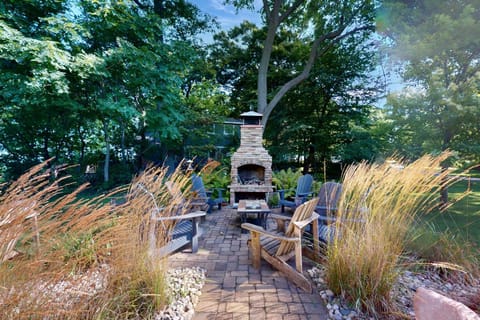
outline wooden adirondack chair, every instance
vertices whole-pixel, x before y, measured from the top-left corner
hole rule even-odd
[[[316,198],[299,205],[291,218],[277,215],[270,215],[277,220],[277,225],[285,232],[269,232],[259,226],[247,223],[243,223],[241,227],[250,231],[250,238],[249,245],[251,250],[253,263],[254,268],[259,269],[261,264],[261,257],[275,268],[285,274],[288,279],[307,292],[312,292],[312,283],[303,275],[302,256],[302,235],[305,228],[308,224],[313,224],[312,230],[317,231],[318,225],[318,215],[313,212],[318,199]],[[295,268],[286,262],[295,256]],[[315,241],[314,250],[318,251],[318,241]],[[290,220],[285,231],[285,219]]]
[[[313,178],[311,174],[306,174],[299,177],[297,184],[293,201],[287,199],[285,194],[286,190],[278,190],[280,199],[279,203],[281,206],[281,212],[285,212],[285,207],[289,207],[295,209],[298,205],[303,203],[313,194],[312,190]]]
[[[223,188],[216,188],[218,195],[217,199],[213,197],[213,191],[207,190],[204,185],[202,178],[196,174],[192,174],[191,178],[192,184],[192,192],[196,193],[196,197],[192,200],[192,204],[202,204],[202,203],[207,205],[207,213],[211,213],[213,207],[218,205],[218,210],[221,210],[221,205],[224,200],[222,196]]]

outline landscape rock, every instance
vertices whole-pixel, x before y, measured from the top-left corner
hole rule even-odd
[[[444,296],[434,291],[421,287],[419,287],[414,297],[413,302],[415,314],[417,320],[428,320],[432,319],[439,320],[480,320],[480,317],[467,307],[459,302]],[[450,286],[446,285],[446,289],[451,289]]]
[[[451,299],[458,301],[466,300],[470,296],[480,296],[480,279],[476,278],[455,278],[443,277],[434,269],[427,269],[420,272],[403,271],[399,276],[391,292],[391,299],[396,309],[407,319],[415,319],[415,313],[414,309],[413,298],[417,290],[422,287],[431,289],[443,294]],[[327,284],[325,268],[320,265],[307,271],[309,275],[316,285],[320,296],[326,305],[329,312],[329,319],[338,319],[339,314],[345,319],[356,319],[363,320],[372,319],[370,316],[362,312],[359,307],[339,296],[334,295]],[[429,319],[437,319],[433,317]]]

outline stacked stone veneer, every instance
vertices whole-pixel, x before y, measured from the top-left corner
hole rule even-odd
[[[241,137],[240,146],[231,158],[231,174],[230,197],[230,204],[234,205],[238,197],[243,197],[242,195],[248,194],[250,198],[254,193],[258,199],[265,199],[265,193],[273,191],[272,186],[272,157],[268,154],[267,150],[263,147],[262,140],[263,129],[262,125],[241,125]],[[264,168],[264,183],[260,185],[252,184],[244,185],[240,184],[238,180],[238,168],[245,165],[256,165]]]

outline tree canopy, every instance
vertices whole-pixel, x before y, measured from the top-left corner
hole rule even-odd
[[[416,1],[386,1],[382,16],[385,22],[381,31],[391,39],[390,55],[401,63],[403,78],[408,85],[403,91],[389,95],[387,103],[388,111],[395,124],[395,147],[409,156],[416,157],[427,152],[432,152],[450,149],[458,151],[463,159],[479,160],[479,134],[480,112],[479,103],[480,39],[475,35],[480,28],[480,2],[476,0],[461,1],[451,0],[441,2],[430,0]]]
[[[262,13],[266,28],[258,69],[257,86],[257,111],[263,114],[263,124],[267,122],[272,111],[287,92],[309,77],[317,59],[328,52],[339,42],[349,41],[353,38],[367,39],[374,30],[375,12],[375,1],[363,1],[352,0],[337,2],[318,0],[293,0],[289,1],[277,0],[263,0]],[[282,82],[268,81],[269,69],[275,69],[280,67],[272,64],[272,53],[278,42],[277,36],[286,30],[293,31],[296,35],[296,39],[281,39],[285,41],[301,41],[308,44],[308,53],[302,60],[298,61],[296,68],[289,77]],[[240,8],[253,6],[253,0],[230,0],[229,2]]]
[[[332,156],[350,161],[373,157],[374,141],[370,141],[353,151],[350,147],[357,144],[360,138],[365,143],[369,138],[369,133],[360,129],[368,126],[368,119],[378,88],[371,73],[375,60],[374,44],[361,38],[352,37],[347,41],[335,44],[317,60],[312,69],[310,77],[288,92],[273,111],[265,129],[265,137],[276,164],[280,162],[300,163],[311,145],[315,148],[317,158],[330,160]],[[244,21],[240,26],[215,36],[211,57],[217,64],[217,80],[231,91],[230,101],[237,112],[246,111],[255,107],[257,100],[258,59],[261,55],[263,43],[267,30]],[[311,47],[300,39],[295,30],[285,29],[276,36],[277,41],[271,54],[271,67],[268,74],[269,85],[276,86],[289,80],[307,56]]]
[[[0,105],[2,109],[0,140],[4,152],[2,156],[7,166],[19,173],[33,163],[55,156],[58,162],[87,164],[91,161],[98,162],[103,153],[104,179],[108,182],[110,157],[124,161],[136,154],[140,165],[152,148],[152,141],[156,153],[167,150],[172,141],[182,141],[182,126],[186,120],[189,106],[184,89],[188,80],[193,84],[191,75],[203,55],[198,34],[215,26],[214,21],[194,6],[184,1],[80,1],[8,1],[0,3]],[[190,96],[195,96],[195,90],[190,90]]]

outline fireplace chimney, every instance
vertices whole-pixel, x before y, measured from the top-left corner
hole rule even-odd
[[[263,127],[261,123],[262,118],[262,114],[252,111],[240,114],[243,121],[243,125],[241,125],[241,135],[240,146],[232,156],[231,161],[230,203],[233,207],[239,200],[246,199],[265,199],[265,194],[272,191],[272,158],[263,146],[262,141]]]

